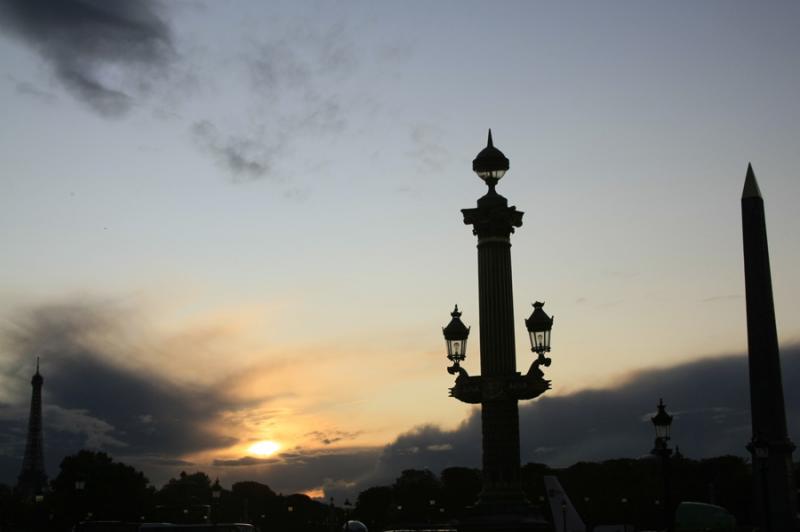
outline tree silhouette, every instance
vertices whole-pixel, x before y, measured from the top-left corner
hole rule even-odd
[[[76,454],[65,457],[61,462],[59,475],[51,482],[52,491],[51,498],[53,512],[62,522],[73,523],[85,519],[90,515],[95,519],[106,519],[139,521],[151,502],[153,491],[143,473],[128,465],[114,461],[107,453],[82,450]]]
[[[210,512],[211,494],[211,480],[205,473],[199,472],[188,474],[182,471],[178,478],[170,479],[157,494],[156,519],[180,522],[193,522],[205,520]]]

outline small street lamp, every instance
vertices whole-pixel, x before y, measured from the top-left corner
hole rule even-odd
[[[526,327],[529,333],[532,351],[542,356],[546,352],[550,352],[550,336],[554,318],[547,315],[543,310],[544,302],[536,302],[533,304],[534,310],[530,317],[525,320]]]
[[[657,414],[651,418],[656,434],[652,454],[660,458],[662,462],[662,473],[664,485],[663,501],[664,521],[668,531],[672,531],[672,514],[669,459],[673,451],[668,445],[673,417],[666,412],[666,407],[661,398],[657,407]]]
[[[222,488],[217,477],[211,489],[212,501],[213,506],[212,509],[212,520],[215,527],[218,520],[219,502],[221,498],[222,492]]]
[[[447,358],[454,364],[447,369],[450,374],[460,373],[458,375],[466,375],[466,372],[460,367],[460,363],[466,359],[466,349],[470,328],[464,325],[460,318],[461,314],[456,304],[451,316],[451,320],[446,327],[443,327],[443,334],[446,342],[447,352]]]
[[[674,417],[666,413],[666,407],[663,402],[661,398],[657,406],[658,410],[656,415],[651,418],[651,420],[654,426],[656,434],[656,441],[661,440],[666,446],[666,441],[670,440],[670,431],[673,418]]]
[[[554,318],[547,315],[543,310],[544,302],[536,302],[533,304],[534,310],[530,316],[524,321],[529,334],[531,346],[531,350],[538,355],[530,371],[540,377],[544,374],[538,366],[550,367],[551,359],[543,354],[550,351],[550,337]]]

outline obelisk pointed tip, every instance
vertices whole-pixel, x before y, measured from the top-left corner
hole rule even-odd
[[[761,193],[753,170],[752,165],[748,162],[748,167],[742,195],[742,199],[751,198],[762,198]]]

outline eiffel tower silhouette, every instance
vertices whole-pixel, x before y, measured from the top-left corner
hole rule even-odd
[[[39,371],[39,359],[37,356],[36,371],[31,380],[32,394],[25,451],[22,467],[17,483],[17,491],[24,496],[32,498],[39,494],[43,494],[47,487],[47,476],[44,469],[42,415],[42,404],[41,393],[44,380]]]

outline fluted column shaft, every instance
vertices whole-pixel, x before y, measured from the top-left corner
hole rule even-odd
[[[510,238],[492,236],[479,239],[478,257],[481,372],[489,392],[484,394],[482,405],[482,428],[484,489],[480,499],[482,504],[513,504],[522,502],[524,498],[521,488],[518,403],[516,399],[501,398],[491,399],[492,379],[513,375],[516,371]]]

